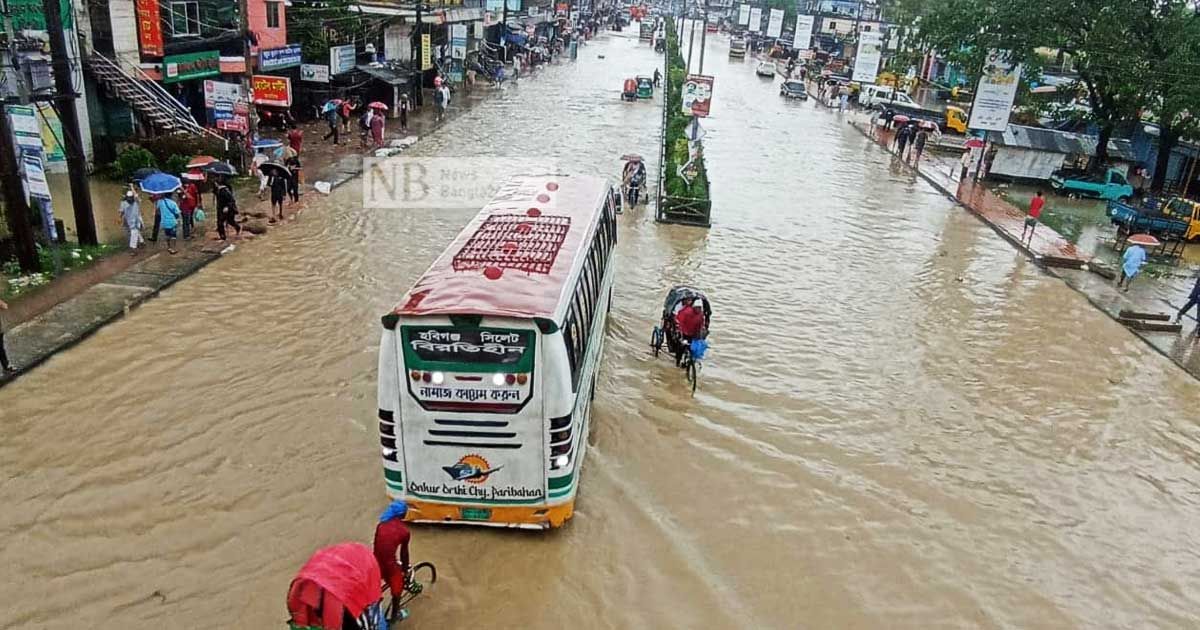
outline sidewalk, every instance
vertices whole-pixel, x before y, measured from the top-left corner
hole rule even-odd
[[[1039,224],[1032,239],[1021,242],[1025,211],[998,197],[983,184],[970,180],[959,182],[956,178],[960,167],[957,159],[927,151],[915,165],[909,161],[908,166],[935,188],[971,212],[1013,246],[1033,259],[1044,271],[1061,279],[1088,299],[1094,306],[1122,324],[1122,315],[1131,312],[1169,315],[1172,320],[1183,299],[1173,301],[1163,298],[1152,278],[1142,277],[1128,293],[1119,291],[1114,287],[1115,271],[1081,251],[1070,241],[1044,224]],[[1133,333],[1196,378],[1200,379],[1200,323],[1188,316],[1184,321],[1182,332],[1158,332],[1130,329]],[[894,132],[860,119],[850,122],[854,127],[885,150],[894,153],[892,146]]]
[[[14,302],[5,321],[5,344],[11,362],[18,368],[14,374],[0,374],[0,388],[62,351],[66,350],[176,282],[192,274],[241,244],[271,230],[265,219],[269,212],[269,202],[256,199],[254,185],[238,190],[239,219],[247,229],[241,240],[231,236],[230,245],[215,240],[215,211],[205,207],[210,219],[197,229],[208,231],[191,242],[179,241],[178,255],[168,255],[163,242],[150,243],[135,256],[122,252],[110,256],[92,268],[69,273],[31,295],[43,304],[26,304],[26,297]],[[374,149],[361,150],[356,119],[338,146],[320,139],[328,127],[321,121],[300,125],[305,132],[301,158],[305,168],[301,201],[284,205],[290,219],[302,213],[309,199],[321,194],[312,187],[316,181],[328,181],[333,189],[361,175],[364,155],[374,155]],[[426,97],[427,106],[410,113],[408,133],[401,133],[398,119],[388,118],[384,144],[413,135],[418,139],[436,132],[442,125],[506,88],[495,88],[479,83],[474,89],[455,92],[443,121],[435,122],[431,94]],[[522,81],[536,79],[541,70],[522,72]],[[283,136],[277,132],[264,133],[262,137]]]

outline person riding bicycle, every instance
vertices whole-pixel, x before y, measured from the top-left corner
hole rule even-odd
[[[411,534],[404,522],[408,507],[404,500],[394,500],[381,515],[374,536],[374,554],[380,568],[382,578],[387,584],[394,598],[399,598],[405,591],[408,572],[410,567],[409,548]],[[401,615],[406,616],[406,611],[401,611]]]
[[[705,327],[707,323],[702,300],[697,298],[692,302],[691,306],[682,308],[675,316],[676,329],[679,335],[679,343],[676,349],[676,365],[680,364],[684,355],[689,350],[692,339],[703,339],[706,335]]]
[[[642,160],[636,159],[628,162],[624,168],[623,178],[626,184],[627,190],[628,204],[631,209],[637,205],[640,189],[646,178],[646,169]]]

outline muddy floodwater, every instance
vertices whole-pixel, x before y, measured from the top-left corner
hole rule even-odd
[[[708,40],[705,70],[717,76],[706,145],[716,202],[712,230],[657,225],[644,207],[620,216],[619,268],[576,517],[563,530],[541,533],[422,526],[414,530],[413,555],[437,563],[442,576],[405,628],[1197,628],[1200,624],[1200,385],[911,174],[827,108],[779,99],[777,82],[755,77],[752,60],[730,61],[724,37]],[[248,244],[0,391],[0,628],[281,628],[288,581],[314,549],[340,540],[368,540],[385,499],[376,425],[375,376],[379,320],[474,212],[363,209],[356,181],[310,207],[297,222]],[[623,153],[637,151],[657,162],[658,106],[618,100],[623,77],[651,73],[662,58],[629,34],[606,36],[581,48],[578,62],[557,64],[454,120],[414,149],[419,155],[549,157],[573,172],[613,176]],[[715,307],[711,353],[694,399],[681,373],[648,352],[647,341],[665,290],[686,282],[708,291]]]

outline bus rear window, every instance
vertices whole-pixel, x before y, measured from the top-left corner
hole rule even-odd
[[[401,326],[403,349],[406,366],[420,368],[424,364],[433,364],[444,369],[458,369],[462,371],[494,371],[499,367],[520,371],[529,371],[533,362],[534,330],[487,328],[465,328],[449,326]]]

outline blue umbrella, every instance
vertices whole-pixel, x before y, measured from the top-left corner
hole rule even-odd
[[[165,173],[156,173],[144,179],[140,182],[140,186],[143,192],[150,194],[167,194],[178,190],[181,186],[181,182],[179,178]]]
[[[282,145],[282,141],[271,139],[260,139],[254,141],[251,146],[254,150],[263,149],[269,149],[283,146]]]

